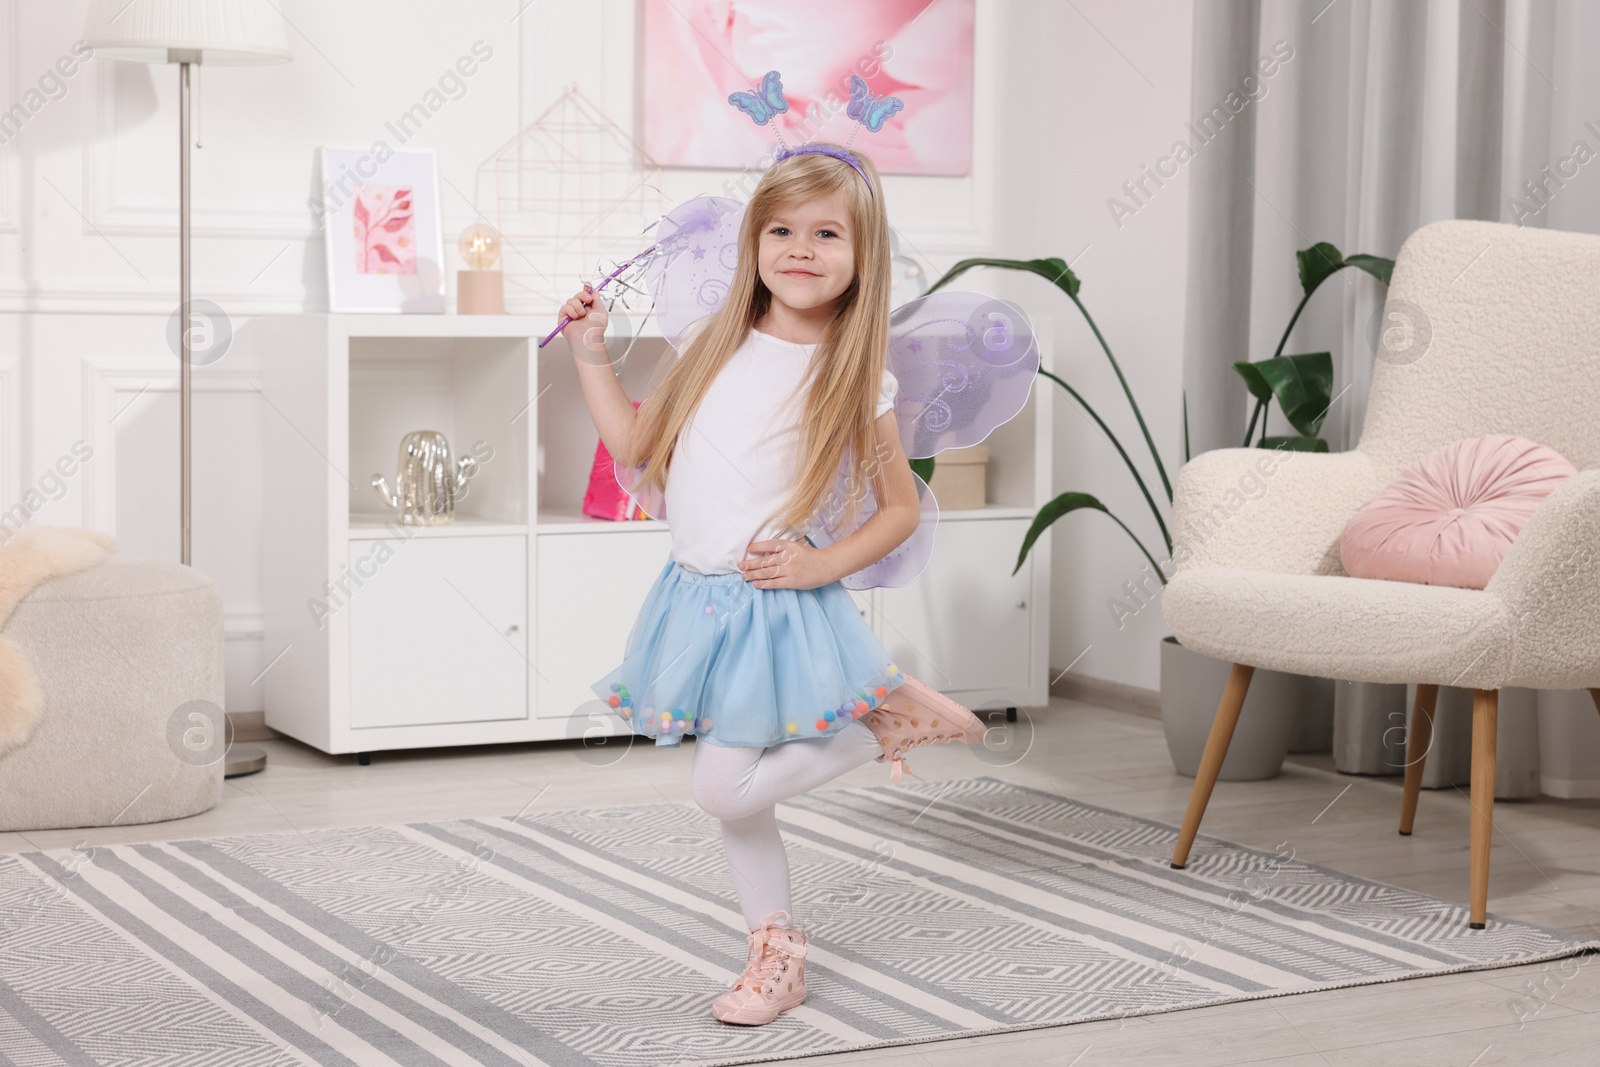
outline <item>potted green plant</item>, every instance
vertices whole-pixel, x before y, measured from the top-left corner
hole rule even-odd
[[[1237,361],[1233,366],[1257,401],[1242,445],[1248,448],[1259,424],[1258,447],[1327,453],[1328,443],[1318,435],[1332,403],[1333,366],[1331,352],[1284,355],[1283,351],[1302,312],[1321,284],[1348,266],[1362,270],[1388,285],[1394,261],[1359,253],[1345,258],[1332,243],[1323,242],[1298,252],[1296,257],[1303,294],[1271,358],[1257,362]],[[1267,416],[1274,397],[1297,435],[1267,435]]]
[[[1291,332],[1315,292],[1329,277],[1352,266],[1388,283],[1393,261],[1363,254],[1344,257],[1333,244],[1321,242],[1296,254],[1303,294],[1272,356],[1259,362],[1239,361],[1234,365],[1256,402],[1243,445],[1304,451],[1328,451],[1328,444],[1318,434],[1332,402],[1333,369],[1331,353],[1283,354]],[[1290,748],[1319,747],[1331,723],[1334,689],[1331,680],[1257,670],[1221,778],[1231,781],[1276,776]],[[1081,314],[1115,373],[1142,435],[1164,496],[1162,504],[1117,436],[1081,394],[1062,378],[1042,368],[1039,372],[1061,387],[1107,436],[1144,498],[1171,564],[1173,544],[1162,507],[1171,509],[1172,485],[1140,408],[1117,359],[1079,296],[1082,281],[1063,259],[1054,257],[1030,260],[975,258],[959,261],[930,287],[931,292],[976,266],[1036,273],[1064,292]],[[1171,636],[1164,639],[1161,658],[1161,702],[1169,749],[1179,773],[1194,776],[1230,665],[1182,648]],[[1092,494],[1068,490],[1042,506],[1024,537],[1013,574],[1039,536],[1060,518],[1079,510],[1099,510],[1123,529],[1145,557],[1162,585],[1170,576],[1137,533]],[[1268,435],[1266,418],[1274,399],[1297,434]],[[1184,457],[1190,458],[1185,402]],[[918,472],[928,479],[932,460]]]
[[[1045,278],[1066,294],[1085,320],[1115,373],[1141,432],[1163,491],[1165,506],[1170,509],[1172,491],[1170,480],[1141,410],[1117,359],[1079,296],[1082,282],[1063,259],[1055,257],[1027,261],[989,258],[972,258],[958,261],[928,289],[930,293],[977,266],[1025,271]],[[1012,574],[1019,570],[1034,542],[1050,525],[1067,514],[1086,509],[1101,511],[1124,530],[1149,562],[1164,585],[1166,578],[1159,563],[1139,535],[1092,494],[1070,490],[1042,506],[1026,533]],[[1054,382],[1078,404],[1105,435],[1116,450],[1144,498],[1160,534],[1169,562],[1173,544],[1163,512],[1140,470],[1118,438],[1085,398],[1064,379],[1041,367],[1038,373]],[[913,461],[913,468],[926,480],[932,461]]]

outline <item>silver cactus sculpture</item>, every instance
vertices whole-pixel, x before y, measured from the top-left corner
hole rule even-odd
[[[456,495],[477,472],[477,460],[469,455],[453,462],[448,441],[442,432],[424,430],[410,433],[400,443],[394,492],[391,492],[383,475],[375,474],[372,479],[372,487],[387,508],[398,513],[401,523],[409,525],[440,525],[452,522]]]

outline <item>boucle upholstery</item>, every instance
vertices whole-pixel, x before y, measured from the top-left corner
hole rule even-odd
[[[28,741],[0,759],[0,831],[135,824],[190,816],[215,806],[221,793],[225,765],[220,752],[207,763],[180,757],[173,734],[194,723],[181,709],[200,700],[214,708],[218,730],[224,696],[224,640],[221,597],[215,583],[201,572],[173,563],[114,555],[97,567],[40,585],[16,607],[3,632],[27,656],[46,699],[42,719]]]
[[[1522,531],[1484,592],[1508,606],[1515,628],[1515,655],[1505,685],[1558,689],[1600,686],[1600,469],[1582,471],[1552,493]]]
[[[1359,681],[1401,682],[1411,677],[1469,688],[1494,688],[1511,671],[1513,615],[1508,605],[1480,591],[1369,579],[1211,568],[1186,574],[1180,611],[1167,607],[1167,618],[1182,645],[1214,658],[1314,676]],[[1240,625],[1240,614],[1249,616],[1249,625]]]
[[[1432,342],[1419,359],[1380,347],[1360,449],[1371,457],[1385,484],[1422,455],[1453,441],[1490,433],[1518,434],[1546,444],[1582,470],[1600,467],[1600,389],[1600,236],[1533,229],[1478,221],[1444,221],[1415,230],[1401,249],[1388,294],[1386,311],[1403,300],[1425,318]],[[1390,330],[1384,340],[1402,336]]]
[[[1478,688],[1571,688],[1600,686],[1600,351],[1600,237],[1468,221],[1445,221],[1420,228],[1405,243],[1396,262],[1385,313],[1407,319],[1412,331],[1385,330],[1361,441],[1343,454],[1292,454],[1230,448],[1201,454],[1182,469],[1174,494],[1175,573],[1162,598],[1165,618],[1181,644],[1207,655],[1253,666],[1355,681],[1439,684]],[[1357,509],[1420,457],[1448,443],[1494,433],[1517,434],[1550,446],[1580,469],[1537,510],[1486,588],[1480,591],[1349,578],[1340,564],[1339,536]]]

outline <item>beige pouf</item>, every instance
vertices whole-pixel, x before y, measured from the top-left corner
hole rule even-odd
[[[19,603],[3,631],[28,657],[44,693],[44,717],[28,741],[0,759],[0,832],[145,823],[189,816],[214,807],[220,795],[224,769],[224,640],[221,599],[214,582],[202,573],[173,563],[116,555],[79,574],[47,580]]]

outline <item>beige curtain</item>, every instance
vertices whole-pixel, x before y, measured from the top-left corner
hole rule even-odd
[[[1343,250],[1393,257],[1407,235],[1420,225],[1442,218],[1473,218],[1600,233],[1600,66],[1590,52],[1600,37],[1600,3],[1566,0],[1202,0],[1195,5],[1192,112],[1199,118],[1221,105],[1231,117],[1189,162],[1190,230],[1184,381],[1192,451],[1241,444],[1247,419],[1246,394],[1230,363],[1270,356],[1301,294],[1293,253],[1322,240]],[[1337,395],[1322,432],[1336,451],[1360,440],[1385,287],[1363,273],[1348,269],[1320,290],[1297,325],[1285,352],[1329,351],[1334,353]],[[1600,746],[1593,752],[1591,781],[1568,755],[1596,742],[1579,703],[1565,694],[1508,693],[1501,720],[1499,794],[1600,795]],[[1395,774],[1401,766],[1396,710],[1406,708],[1404,688],[1340,683],[1333,750],[1341,771]],[[1426,784],[1466,782],[1468,716],[1457,698],[1445,693]],[[1541,749],[1562,766],[1541,771]],[[1271,433],[1292,432],[1275,417]],[[1262,61],[1290,53],[1274,66]]]

